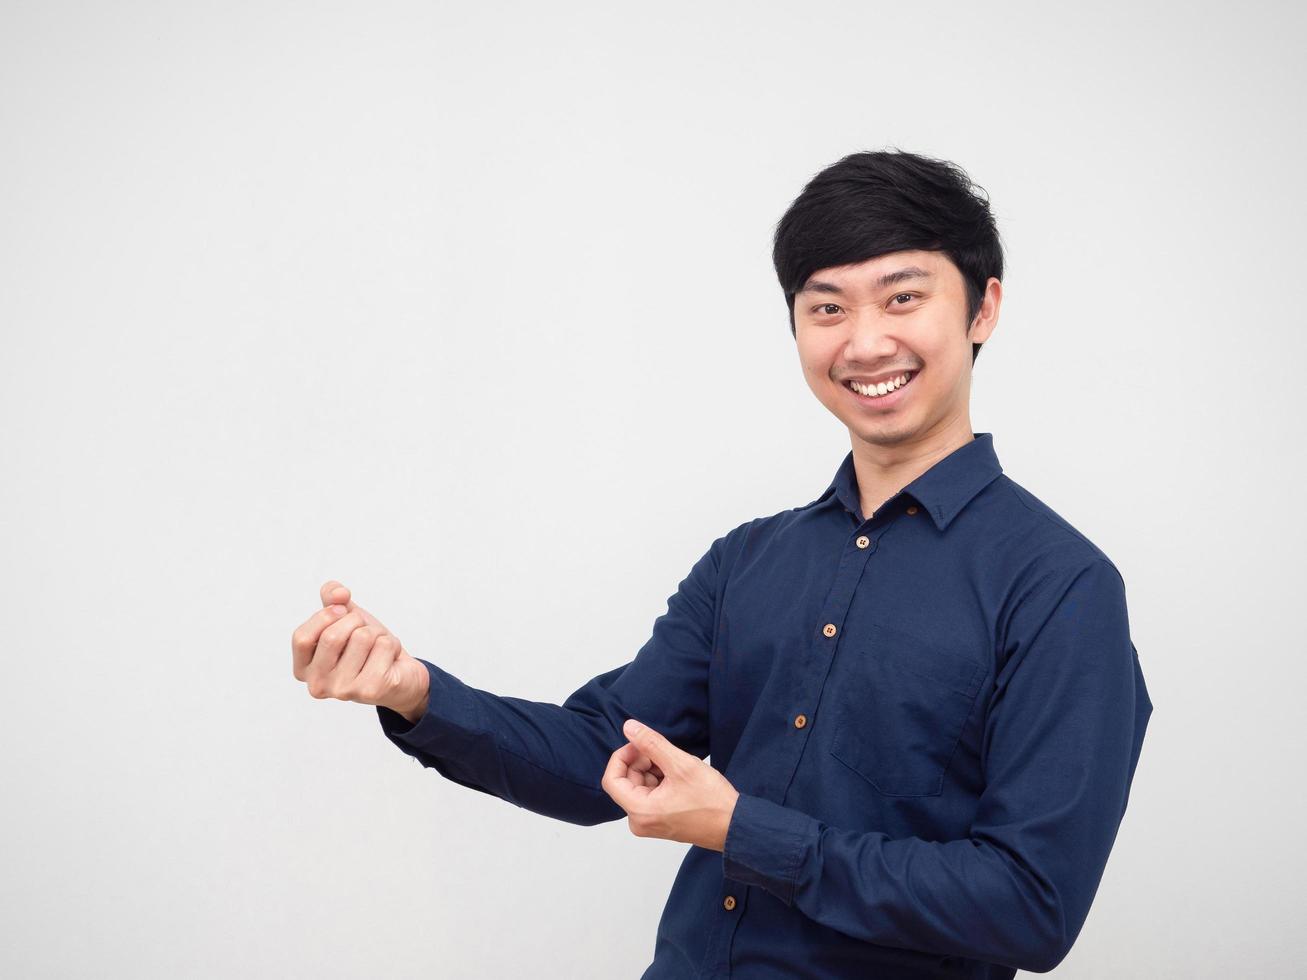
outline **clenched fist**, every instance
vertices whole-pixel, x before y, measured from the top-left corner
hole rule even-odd
[[[336,699],[391,708],[415,723],[426,710],[429,681],[428,669],[404,650],[401,643],[382,623],[351,600],[348,588],[333,580],[321,586],[320,597],[324,607],[295,629],[291,638],[294,678],[305,683],[312,697]]]

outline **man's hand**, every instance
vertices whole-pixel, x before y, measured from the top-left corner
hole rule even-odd
[[[398,639],[370,613],[354,604],[346,587],[333,580],[322,585],[320,597],[324,607],[299,626],[292,634],[293,672],[295,678],[305,683],[314,698],[328,698],[389,707],[415,722],[426,709],[429,678],[426,667],[408,654]]]
[[[739,794],[722,774],[699,758],[676,747],[661,734],[631,719],[625,723],[623,731],[631,742],[612,753],[601,783],[607,794],[627,812],[629,828],[635,836],[663,838],[722,852],[734,806]]]

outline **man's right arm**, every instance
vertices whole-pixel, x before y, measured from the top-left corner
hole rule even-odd
[[[576,824],[591,825],[624,817],[625,813],[602,788],[601,779],[611,754],[628,741],[621,730],[626,719],[634,717],[655,728],[680,748],[703,759],[709,752],[707,684],[722,582],[721,567],[733,531],[715,540],[668,599],[667,610],[655,620],[651,636],[631,662],[594,677],[558,705],[498,695],[471,686],[434,664],[418,658],[428,669],[429,685],[425,706],[402,713],[378,705],[378,718],[385,736],[405,753],[454,782],[500,798],[531,811]]]

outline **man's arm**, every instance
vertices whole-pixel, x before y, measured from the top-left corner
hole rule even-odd
[[[473,687],[424,659],[430,678],[427,706],[415,725],[390,708],[377,707],[382,731],[398,748],[452,781],[501,798],[526,809],[572,823],[590,825],[621,818],[626,813],[602,790],[601,781],[611,753],[627,742],[621,727],[629,716],[648,720],[679,747],[703,759],[709,752],[707,684],[719,590],[719,569],[729,534],[716,539],[669,598],[667,611],[655,620],[651,636],[631,662],[593,678],[558,705],[493,694]]]
[[[891,946],[978,959],[1034,972],[1048,972],[1067,955],[1085,920],[1122,818],[1152,706],[1129,632],[1123,582],[1113,565],[1100,559],[1079,570],[1045,578],[1011,614],[1007,660],[999,674],[985,733],[984,761],[986,781],[968,839],[941,842],[840,829],[761,797],[740,795],[726,836],[723,863],[727,878],[758,885],[818,922],[859,939]]]

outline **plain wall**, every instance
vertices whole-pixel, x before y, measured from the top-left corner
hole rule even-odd
[[[36,977],[637,977],[652,957],[655,928],[685,845],[633,837],[624,820],[589,829],[552,821],[441,779],[385,741],[371,706],[313,699],[291,675],[290,634],[338,577],[419,656],[488,691],[558,703],[589,678],[632,659],[680,579],[713,538],[743,521],[810,501],[829,483],[850,439],[804,385],[769,255],[774,224],[811,175],[851,151],[897,147],[955,160],[989,192],[1008,253],[1000,324],[975,365],[972,429],[992,432],[1003,467],[1112,556],[1126,580],[1133,635],[1155,707],[1123,826],[1089,919],[1057,978],[1286,976],[1297,967],[1303,888],[1303,391],[1303,10],[1288,4],[897,4],[7,3],[0,7],[0,600],[3,604],[1,975]]]

